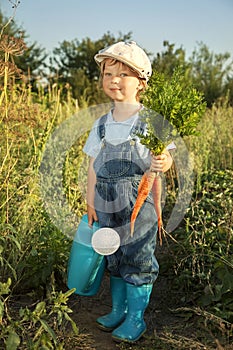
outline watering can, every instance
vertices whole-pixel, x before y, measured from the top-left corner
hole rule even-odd
[[[75,288],[75,293],[84,296],[90,296],[95,295],[98,291],[104,274],[105,266],[105,259],[104,255],[97,253],[93,248],[92,243],[92,239],[93,235],[99,228],[98,222],[94,222],[92,228],[88,224],[88,218],[86,213],[82,218],[76,231],[71,249],[68,265],[68,277],[67,284],[69,289]]]

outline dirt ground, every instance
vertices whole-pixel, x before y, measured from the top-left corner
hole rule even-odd
[[[112,340],[111,333],[101,331],[96,325],[96,318],[111,311],[110,283],[108,274],[106,272],[100,289],[96,296],[88,297],[73,295],[71,299],[71,307],[74,313],[73,313],[72,317],[76,322],[81,332],[87,333],[93,340],[93,349],[100,350],[108,350],[119,349],[119,345]],[[145,313],[145,318],[148,328],[146,334],[149,336],[160,331],[165,327],[174,327],[176,323],[180,322],[179,317],[171,316],[164,292],[165,292],[165,285],[161,289],[162,284],[166,283],[163,279],[159,278],[154,286],[151,297],[149,306]],[[139,342],[143,346],[143,337]],[[165,308],[167,312],[163,312]],[[88,348],[90,350],[90,344]]]
[[[168,268],[161,268],[160,274],[154,285],[149,305],[145,313],[145,319],[147,326],[147,331],[143,336],[136,344],[116,343],[112,340],[111,333],[101,331],[96,324],[96,318],[111,311],[110,276],[106,271],[99,291],[96,296],[86,297],[73,294],[69,297],[68,306],[74,311],[70,315],[75,322],[79,330],[79,334],[76,338],[72,333],[71,327],[68,321],[67,333],[61,335],[62,343],[65,341],[65,350],[74,350],[150,350],[233,350],[233,339],[230,339],[230,333],[232,337],[233,324],[227,332],[221,319],[214,318],[215,324],[213,328],[213,316],[204,310],[204,315],[193,312],[191,299],[188,303],[183,294],[174,287],[174,276]],[[21,307],[35,307],[35,302],[27,295],[20,295],[12,300],[10,307],[17,316]],[[157,256],[161,267],[165,266],[169,255],[160,253],[161,259]],[[67,292],[67,285],[63,286],[63,292]]]
[[[217,327],[213,327],[212,316],[206,311],[207,318],[195,313],[192,308],[192,301],[185,301],[184,295],[174,287],[174,275],[172,276],[170,271],[161,269],[159,276],[154,285],[149,305],[145,313],[145,319],[147,326],[147,331],[139,341],[134,344],[122,343],[117,343],[112,340],[111,333],[101,331],[96,324],[96,319],[100,316],[109,313],[111,309],[110,278],[109,274],[105,272],[99,292],[94,296],[86,297],[73,294],[69,297],[68,306],[74,311],[70,315],[75,322],[79,330],[79,334],[76,338],[72,333],[69,321],[67,324],[67,333],[61,335],[61,341],[66,343],[64,349],[69,350],[153,350],[233,350],[233,339],[230,339],[230,331],[223,330],[223,325],[221,319],[217,322]],[[34,307],[35,303],[30,298],[20,295],[10,306],[18,314],[20,307]],[[63,292],[67,291],[67,286],[63,286]],[[163,257],[167,260],[167,255]]]
[[[190,322],[187,328],[187,320],[183,319],[171,310],[180,306],[179,302],[182,296],[173,291],[168,276],[160,274],[154,286],[151,296],[150,303],[145,313],[145,318],[147,325],[147,331],[143,337],[139,340],[136,345],[118,344],[113,341],[110,333],[101,331],[96,325],[96,318],[111,311],[111,303],[109,275],[105,273],[100,289],[97,295],[89,297],[74,295],[70,298],[70,306],[73,311],[72,317],[78,325],[80,332],[88,334],[88,338],[92,340],[92,345],[88,345],[85,349],[103,350],[126,349],[159,349],[157,350],[183,349],[187,350],[192,349],[204,349],[209,350],[218,348],[206,347],[200,341],[200,344],[194,340],[192,345],[188,346],[178,344],[183,341],[180,339],[184,336],[188,344],[189,344],[189,338],[194,337],[196,340],[197,325],[195,325],[195,320]],[[171,345],[159,345],[159,338],[156,346],[154,342],[150,343],[150,339],[158,337],[167,332],[170,334],[175,334],[176,341],[170,340]],[[77,349],[84,349],[84,347],[77,347]]]
[[[147,324],[147,332],[135,345],[122,343],[120,344],[116,343],[112,340],[111,333],[101,331],[96,325],[96,318],[111,311],[110,281],[108,273],[105,273],[100,289],[97,295],[90,297],[80,296],[73,294],[70,299],[70,306],[73,311],[72,318],[77,324],[81,333],[87,334],[88,344],[80,346],[75,346],[74,350],[88,350],[92,349],[97,350],[133,349],[148,350],[213,350],[233,350],[233,347],[230,342],[224,345],[208,328],[202,320],[191,313],[174,312],[177,308],[181,308],[187,306],[183,301],[183,295],[173,288],[172,279],[167,272],[160,274],[154,285],[150,300],[150,303],[145,313],[145,320]]]

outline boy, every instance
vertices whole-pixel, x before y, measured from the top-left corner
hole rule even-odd
[[[113,102],[113,107],[108,114],[97,120],[92,129],[84,148],[84,152],[90,156],[88,174],[87,205],[88,221],[91,226],[94,221],[99,221],[100,227],[112,227],[119,233],[121,240],[121,245],[117,252],[107,257],[107,267],[110,272],[110,279],[112,302],[112,311],[107,315],[97,318],[97,324],[103,330],[112,332],[112,336],[115,341],[136,342],[146,330],[146,326],[143,316],[148,303],[154,282],[158,275],[159,267],[154,254],[156,243],[157,219],[152,196],[149,195],[142,207],[136,221],[133,238],[130,237],[130,218],[137,195],[137,189],[141,178],[145,171],[149,169],[156,172],[166,172],[172,164],[172,159],[167,149],[158,157],[152,156],[149,150],[140,143],[137,133],[143,129],[139,113],[143,107],[140,103],[140,94],[146,87],[152,72],[150,60],[144,51],[134,42],[118,42],[96,54],[95,59],[101,70],[102,85],[105,93]]]

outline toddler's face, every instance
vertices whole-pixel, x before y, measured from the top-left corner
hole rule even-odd
[[[113,100],[118,102],[137,103],[137,96],[138,92],[142,89],[142,85],[141,81],[138,77],[137,73],[132,70],[126,65],[118,61],[115,61],[111,59],[106,59],[103,70],[103,88],[105,93]]]

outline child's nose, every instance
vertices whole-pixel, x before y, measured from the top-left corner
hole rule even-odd
[[[114,83],[118,83],[119,81],[119,77],[117,76],[112,76],[111,82]]]

